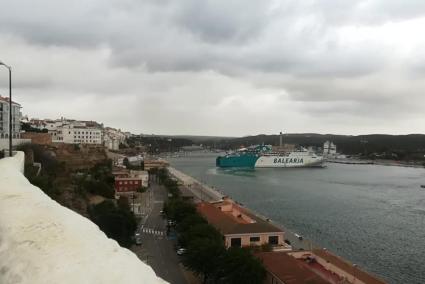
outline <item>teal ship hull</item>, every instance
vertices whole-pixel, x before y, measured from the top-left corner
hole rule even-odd
[[[254,168],[257,161],[259,157],[257,155],[253,154],[248,154],[239,156],[217,157],[216,160],[216,166],[218,167],[225,168],[229,167],[242,168]]]

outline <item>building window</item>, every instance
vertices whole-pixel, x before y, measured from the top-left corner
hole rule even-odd
[[[269,236],[269,244],[272,245],[277,245],[278,243],[278,236]]]
[[[260,237],[250,237],[250,242],[259,242],[260,241]]]
[[[241,238],[231,238],[231,247],[241,247]]]

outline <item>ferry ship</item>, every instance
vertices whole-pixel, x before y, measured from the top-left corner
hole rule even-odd
[[[230,167],[247,168],[283,168],[306,167],[323,167],[323,163],[324,161],[323,156],[317,155],[317,154],[302,147],[299,150],[286,152],[273,152],[271,145],[256,145],[246,148],[242,148],[234,152],[216,158],[216,166],[224,168]]]

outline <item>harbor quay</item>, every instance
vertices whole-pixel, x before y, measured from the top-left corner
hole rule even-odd
[[[186,174],[170,166],[168,170],[172,177],[176,179],[183,195],[193,200],[199,213],[205,218],[207,222],[218,230],[222,235],[226,247],[269,247],[265,250],[261,249],[254,253],[262,262],[267,272],[265,283],[335,283],[380,284],[386,282],[361,269],[356,265],[334,254],[325,248],[322,247],[274,222],[268,218],[249,209],[231,198],[216,188],[209,186]]]
[[[175,178],[195,196],[198,200],[205,201],[222,201],[225,196],[225,194],[207,185],[200,182],[194,178],[170,166],[168,170],[173,177]]]

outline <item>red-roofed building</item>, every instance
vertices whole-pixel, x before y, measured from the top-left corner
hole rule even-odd
[[[257,216],[245,208],[237,204],[230,200],[225,200],[223,201],[214,203],[202,202],[197,204],[197,210],[202,216],[224,236],[225,244],[226,247],[236,247],[259,246],[266,244],[269,244],[273,246],[285,246],[284,241],[284,233],[281,229],[269,222]]]
[[[149,175],[147,171],[132,171],[125,169],[118,169],[120,170],[115,170],[111,173],[115,176],[115,181],[114,188],[117,195],[124,194],[133,193],[142,187],[149,187]]]
[[[266,280],[263,282],[269,284],[284,284],[288,283],[293,284],[303,284],[307,283],[316,284],[327,284],[332,282],[327,281],[309,269],[308,266],[301,261],[290,255],[284,252],[261,252],[255,254],[262,262],[267,272]]]
[[[349,284],[384,284],[385,282],[358,268],[357,266],[350,263],[324,249],[315,249],[312,251],[276,252],[262,252],[254,254],[262,261],[267,273],[267,278],[265,283],[289,283],[293,284],[312,283],[320,284],[325,283],[338,284],[342,283]]]

